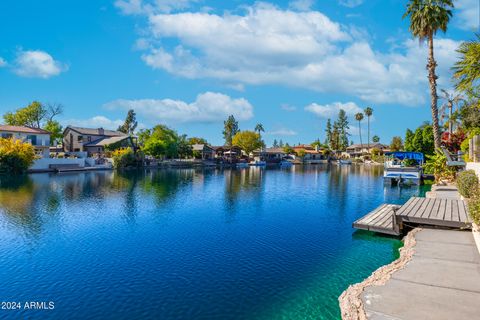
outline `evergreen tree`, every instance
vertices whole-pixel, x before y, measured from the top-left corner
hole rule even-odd
[[[126,134],[132,135],[138,124],[136,120],[136,114],[134,110],[130,109],[127,114],[125,121],[123,125],[119,126],[117,130]]]
[[[333,149],[332,144],[333,144],[332,137],[333,134],[332,129],[331,121],[332,120],[328,119],[326,125],[326,130],[325,128],[326,135],[325,144],[331,149]]]
[[[238,123],[234,117],[233,115],[230,115],[226,121],[224,121],[224,129],[223,134],[225,141],[225,145],[230,147],[232,146],[232,142],[233,136],[239,132]]]
[[[406,130],[405,138],[404,149],[407,151],[414,151],[413,145],[413,141],[414,133],[409,129]]]
[[[284,147],[284,144],[281,138],[279,142],[279,147],[282,148]]]
[[[348,139],[349,133],[348,134],[349,124],[348,119],[346,113],[343,109],[340,109],[337,121],[336,122],[337,127],[339,135],[338,139],[338,148],[337,150],[343,151],[348,147],[349,143]]]
[[[273,148],[278,148],[279,147],[278,143],[276,139],[274,139],[273,144]]]

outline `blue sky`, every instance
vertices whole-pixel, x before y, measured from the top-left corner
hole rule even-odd
[[[425,67],[427,50],[408,34],[408,21],[401,19],[407,1],[393,0],[327,0],[267,1],[159,0],[37,1],[16,0],[0,2],[0,112],[4,113],[26,105],[34,100],[50,103],[61,103],[66,107],[60,119],[62,124],[114,128],[123,120],[128,109],[135,109],[142,128],[164,123],[189,136],[204,136],[211,144],[222,144],[223,119],[233,113],[239,121],[241,130],[252,129],[259,121],[265,128],[264,140],[269,144],[275,139],[292,143],[311,142],[319,136],[323,141],[326,118],[335,117],[341,107],[350,114],[352,139],[359,142],[358,131],[352,115],[367,106],[373,107],[372,133],[380,136],[382,142],[389,143],[393,135],[403,135],[407,127],[413,128],[430,118],[428,90]],[[473,38],[473,32],[479,30],[480,10],[478,0],[458,0],[448,32],[437,36],[436,53],[439,66],[439,88],[451,89],[450,68],[456,59],[455,49],[462,40]]]

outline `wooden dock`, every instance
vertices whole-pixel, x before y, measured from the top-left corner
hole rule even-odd
[[[468,214],[467,206],[463,200],[453,199],[437,199],[412,197],[402,206],[387,204],[383,204],[365,216],[352,223],[354,228],[366,230],[393,235],[400,235],[405,224],[425,225],[447,227],[467,229],[471,228],[472,222]]]
[[[426,225],[441,226],[457,228],[471,228],[471,224],[472,222],[468,214],[468,210],[465,201],[454,199],[436,199],[412,197],[397,211],[396,215],[400,222],[405,222]]]
[[[353,223],[354,228],[398,236],[400,233],[398,222],[397,224],[396,219],[395,211],[401,207],[399,205],[387,204],[383,204],[365,216],[358,220]]]

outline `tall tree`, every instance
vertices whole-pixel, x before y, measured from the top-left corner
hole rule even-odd
[[[355,114],[355,120],[358,121],[359,135],[360,139],[360,143],[362,150],[363,148],[362,138],[361,127],[361,122],[364,118],[364,117],[363,113],[360,112]]]
[[[192,137],[188,139],[188,143],[191,145],[198,144],[206,144],[208,143],[206,139],[198,137]]]
[[[409,129],[406,130],[405,139],[405,143],[404,145],[405,151],[414,151],[413,145],[413,141],[414,135],[413,131]]]
[[[345,111],[342,109],[340,109],[336,123],[337,128],[338,132],[338,149],[336,150],[344,151],[348,146],[349,145],[348,140],[349,132],[348,134],[349,125],[348,118]]]
[[[463,96],[460,94],[454,93],[450,93],[446,90],[445,89],[441,89],[442,94],[441,98],[445,101],[440,108],[441,119],[447,119],[448,127],[448,131],[450,135],[450,137],[453,132],[453,127],[455,120],[453,116],[453,107],[459,103],[460,101],[464,101]]]
[[[390,150],[393,151],[399,151],[403,149],[403,143],[401,137],[397,136],[395,136],[394,138],[393,136],[390,146]]]
[[[62,140],[63,136],[63,128],[58,121],[54,120],[48,120],[44,126],[43,129],[49,132],[50,132],[50,141],[51,145],[55,145],[59,143]]]
[[[254,131],[258,133],[261,138],[261,132],[264,132],[265,131],[263,125],[261,123],[257,123],[255,127]]]
[[[325,128],[326,135],[325,144],[331,149],[333,149],[332,144],[332,133],[333,135],[331,121],[332,120],[328,119],[326,125],[326,130]]]
[[[225,141],[225,145],[232,147],[232,140],[235,135],[236,134],[240,131],[238,127],[238,123],[234,117],[233,115],[230,115],[226,121],[224,121],[224,129],[223,134]]]
[[[46,110],[47,122],[49,121],[53,121],[54,117],[63,113],[63,109],[64,109],[63,105],[59,103],[55,103],[51,104],[47,104]]]
[[[370,107],[368,107],[364,109],[364,113],[367,117],[367,145],[369,151],[370,149],[370,117],[371,117],[373,113],[373,109]]]
[[[276,139],[274,139],[273,144],[273,148],[278,148],[279,147],[278,143]]]
[[[134,110],[130,109],[127,114],[126,118],[123,125],[119,126],[117,130],[126,134],[132,135],[134,132],[138,124],[136,120],[136,114]]]
[[[456,63],[454,67],[454,79],[456,83],[456,90],[463,91],[469,95],[479,99],[480,97],[480,34],[477,34],[475,40],[463,42],[459,47],[457,51],[460,55],[460,59]]]
[[[282,148],[284,147],[284,143],[282,139],[280,139],[279,143],[279,147]]]
[[[18,126],[25,126],[37,128],[41,128],[44,120],[46,119],[48,112],[46,108],[38,101],[34,101],[27,106],[23,108],[18,109],[14,112],[8,112],[3,116],[5,124],[9,125]]]
[[[375,134],[372,138],[372,141],[375,143],[379,143],[380,141],[380,137],[376,135]]]
[[[255,150],[261,147],[262,147],[263,144],[258,133],[251,131],[246,130],[248,131],[244,131],[238,132],[236,133],[232,140],[233,145],[240,147],[244,152],[248,155]]]
[[[410,0],[403,18],[410,17],[410,23],[409,29],[413,36],[419,38],[421,43],[427,38],[429,52],[427,65],[431,99],[431,108],[435,148],[440,148],[441,144],[441,140],[438,115],[437,96],[437,76],[435,72],[437,64],[434,57],[434,50],[433,39],[438,30],[445,32],[447,31],[447,26],[452,15],[453,0]]]

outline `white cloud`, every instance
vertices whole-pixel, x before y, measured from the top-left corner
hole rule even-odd
[[[186,12],[170,14],[148,14],[150,42],[158,45],[145,50],[142,59],[154,69],[160,69],[175,75],[191,79],[210,78],[220,80],[226,84],[261,85],[281,85],[304,88],[322,92],[341,94],[359,98],[370,103],[394,103],[408,105],[419,105],[427,102],[428,88],[425,66],[427,59],[427,50],[425,46],[421,47],[413,40],[396,41],[387,52],[375,51],[370,44],[370,40],[361,29],[353,27],[345,28],[318,11],[299,12],[290,10],[283,10],[270,4],[258,3],[245,9],[245,14],[226,13],[222,15],[200,12]],[[439,66],[440,82],[449,80],[455,57],[452,53],[459,43],[448,39],[436,39],[435,44],[436,56]],[[157,46],[165,39],[174,39],[175,47]]]
[[[336,118],[340,110],[342,109],[346,112],[347,116],[352,116],[359,112],[363,112],[363,109],[359,107],[356,103],[352,102],[343,103],[339,102],[335,102],[333,103],[324,105],[320,105],[315,103],[313,103],[305,107],[305,110],[314,114],[322,118]]]
[[[1,56],[0,58],[0,68],[6,66],[7,64],[7,63]]]
[[[15,63],[14,72],[18,75],[24,77],[51,78],[49,77],[55,76],[68,69],[67,66],[55,60],[51,55],[46,52],[38,50],[33,50],[29,51],[19,51],[16,58]]]
[[[455,11],[454,17],[458,17],[459,21],[459,27],[465,30],[476,31],[480,29],[480,0],[456,0],[455,3]]]
[[[112,120],[104,116],[98,115],[88,119],[71,119],[64,121],[65,124],[74,126],[92,128],[102,128],[106,129],[115,130],[125,122],[119,119]]]
[[[269,135],[278,136],[293,136],[297,135],[297,132],[293,130],[285,128],[281,128],[281,129],[265,132]]]
[[[237,120],[247,120],[253,118],[253,106],[244,98],[235,99],[223,94],[210,92],[206,92],[197,96],[196,101],[189,103],[180,100],[164,99],[160,100],[152,99],[127,100],[121,99],[110,102],[105,105],[106,109],[114,110],[118,109],[123,110],[134,109],[137,114],[147,119],[159,121],[188,122],[211,122],[222,121],[230,115],[234,115]]]
[[[296,111],[298,107],[287,104],[283,104],[280,106],[282,110],[290,112]]]
[[[310,10],[314,3],[314,0],[294,0],[289,3],[289,7],[295,10],[302,11],[306,11]]]
[[[192,3],[199,1],[197,0],[115,0],[115,6],[120,9],[123,14],[129,15],[152,14],[160,12],[164,12],[168,13],[177,10],[182,10],[190,7]]]
[[[361,5],[363,2],[363,0],[339,0],[339,4],[343,6],[351,8]]]

